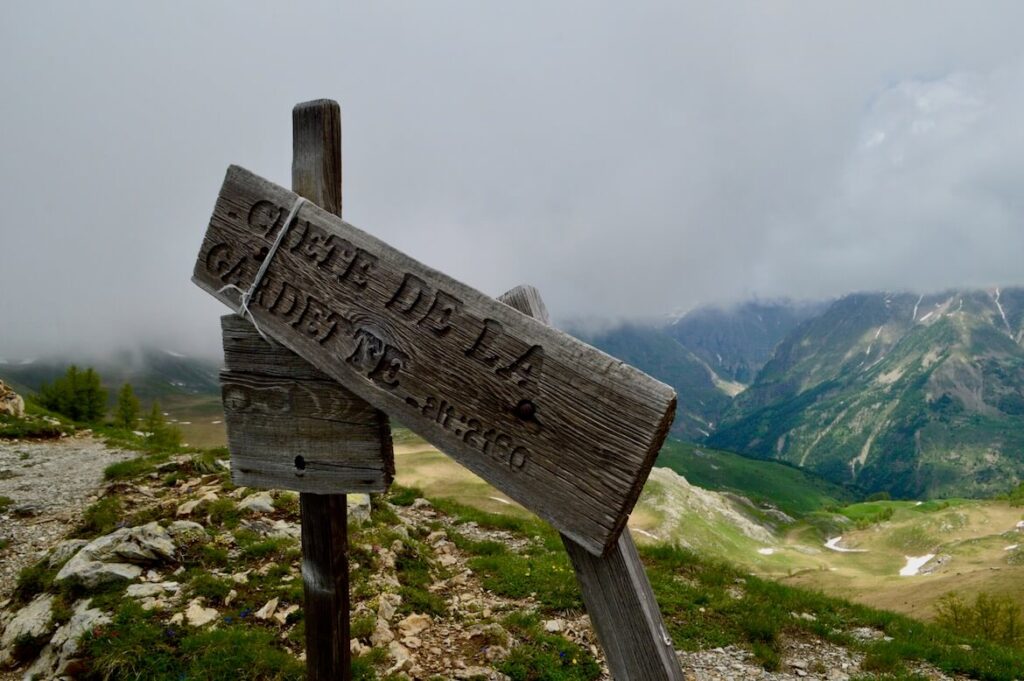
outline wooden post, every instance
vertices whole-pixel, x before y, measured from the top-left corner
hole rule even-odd
[[[614,547],[603,556],[595,556],[564,533],[561,538],[573,564],[586,608],[603,649],[612,677],[617,681],[682,681],[684,677],[644,568],[627,526],[619,536]],[[549,323],[548,313],[538,291],[533,286],[520,286],[500,296],[498,300],[544,323]]]
[[[304,492],[300,494],[302,551],[302,574],[304,582],[307,680],[312,681],[349,681],[351,677],[350,629],[349,614],[350,606],[347,551],[347,500],[345,494],[316,494]],[[292,187],[295,192],[340,217],[342,205],[341,118],[339,103],[329,100],[318,100],[297,105],[293,110],[293,144]]]

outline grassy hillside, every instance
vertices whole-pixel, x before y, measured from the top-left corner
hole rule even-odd
[[[152,523],[165,527],[182,518],[181,503],[192,501],[206,505],[186,517],[200,523],[174,535],[178,550],[148,566],[160,572],[156,596],[129,593],[127,581],[94,587],[54,582],[67,556],[50,564],[45,558],[19,576],[11,607],[17,609],[47,592],[54,625],[63,625],[73,613],[88,606],[109,613],[109,618],[88,628],[82,639],[81,679],[105,679],[302,679],[304,626],[297,532],[300,508],[294,493],[265,493],[270,509],[245,506],[257,491],[234,487],[210,455],[174,456],[159,454],[108,468],[113,483],[74,534],[88,540],[120,528]],[[387,497],[375,497],[366,521],[349,524],[353,638],[357,643],[353,678],[364,681],[396,679],[394,656],[408,656],[405,668],[419,678],[453,678],[455,667],[480,669],[469,676],[487,678],[493,669],[516,681],[594,681],[603,675],[601,661],[564,548],[556,532],[528,515],[486,512],[446,497],[422,501],[423,491],[396,486]],[[939,671],[995,681],[1009,681],[1024,676],[1024,651],[803,588],[781,584],[684,548],[660,543],[639,549],[671,638],[685,668],[693,674],[702,660],[735,646],[746,660],[728,666],[740,677],[757,677],[764,670],[806,669],[811,678],[827,678],[826,660],[843,659],[852,679],[912,679]],[[20,642],[17,658],[31,664],[49,635]],[[401,632],[411,622],[420,625],[415,641]],[[394,629],[410,647],[397,650]]]
[[[671,439],[666,442],[655,465],[670,468],[682,475],[692,484],[711,490],[732,492],[746,497],[758,504],[771,504],[788,514],[797,517],[831,506],[852,502],[856,496],[854,492],[810,473],[782,463],[752,459],[733,453]]]

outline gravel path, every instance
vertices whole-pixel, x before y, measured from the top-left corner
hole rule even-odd
[[[135,452],[107,449],[102,442],[87,435],[48,441],[0,441],[0,496],[8,497],[14,501],[0,516],[0,545],[5,539],[10,544],[0,551],[0,601],[4,600],[13,589],[18,572],[24,567],[38,560],[76,524],[82,511],[95,500],[102,483],[104,468],[112,463],[137,456]]]

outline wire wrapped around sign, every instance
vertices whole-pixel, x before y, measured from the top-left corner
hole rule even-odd
[[[219,289],[220,293],[233,290],[241,294],[240,303],[236,311],[242,318],[247,318],[262,338],[275,347],[278,345],[265,334],[249,311],[249,302],[257,290],[272,260],[293,222],[297,220],[299,210],[307,200],[301,196],[296,199],[275,240],[263,260],[248,290],[244,290],[233,284],[229,284]]]

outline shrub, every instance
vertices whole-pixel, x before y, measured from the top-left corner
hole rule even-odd
[[[936,621],[943,626],[963,636],[982,639],[1012,646],[1024,646],[1024,622],[1020,606],[1008,597],[998,597],[986,592],[979,593],[973,604],[969,604],[957,593],[949,592],[936,603],[937,614]]]

